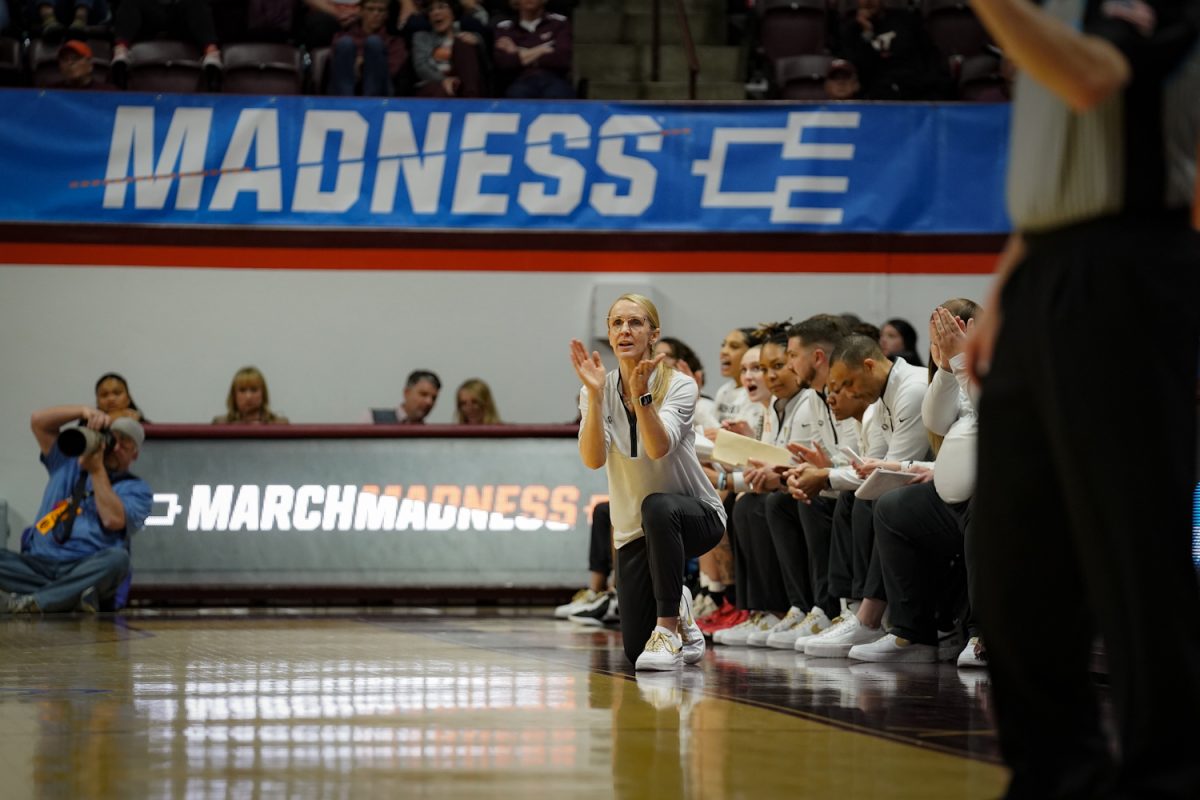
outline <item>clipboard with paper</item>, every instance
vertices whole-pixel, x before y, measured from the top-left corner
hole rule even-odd
[[[717,461],[734,466],[749,466],[750,458],[774,466],[792,466],[797,462],[790,451],[784,448],[726,430],[720,430],[717,434],[711,457],[713,461]]]

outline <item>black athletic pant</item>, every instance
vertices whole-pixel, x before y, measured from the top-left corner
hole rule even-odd
[[[833,536],[830,558],[831,590],[837,593],[837,597],[860,599],[867,598],[886,599],[878,555],[875,551],[874,501],[857,500],[852,492],[841,492],[834,515]]]
[[[1200,797],[1200,763],[1193,731],[1200,716],[1200,595],[1191,556],[1190,503],[1195,469],[1200,237],[1161,218],[1155,223],[1109,218],[1026,238],[1027,255],[1006,284],[1002,298],[1003,323],[981,397],[978,482],[972,521],[978,565],[977,614],[987,648],[1001,749],[1013,772],[1008,797]],[[1114,766],[1102,730],[1088,669],[1094,630],[1103,634],[1120,751]],[[1128,408],[1129,395],[1113,383],[1129,379],[1141,408]],[[1147,424],[1129,426],[1128,414],[1136,414]],[[1142,502],[1142,491],[1154,492],[1153,502]]]
[[[612,537],[610,504],[607,502],[597,503],[593,510],[589,549],[589,571],[607,576],[612,570]]]
[[[830,572],[830,556],[833,522],[835,514],[839,509],[848,513],[849,506],[843,507],[839,496],[838,501],[818,496],[809,504],[797,502],[797,511],[806,545],[814,605],[820,607],[831,620],[840,613],[840,596],[832,588]]]
[[[764,511],[786,595],[788,606],[802,609],[806,612],[814,606],[808,554],[797,507],[800,503],[784,492],[777,492],[767,496]]]
[[[624,650],[630,662],[636,662],[660,617],[673,617],[678,614],[686,560],[705,554],[719,543],[725,529],[717,512],[696,498],[685,495],[655,493],[643,499],[641,513],[644,535],[622,546],[617,552],[617,592]]]
[[[948,597],[961,597],[962,591],[952,584],[966,582],[962,568],[963,534],[965,503],[950,506],[939,498],[932,481],[889,491],[874,502],[876,545],[887,597],[891,633],[917,643],[938,645],[938,607]]]
[[[748,492],[739,497],[734,507],[735,528],[738,546],[735,552],[735,572],[738,588],[738,607],[745,610],[777,610],[787,608],[787,596],[775,548],[765,514],[767,496]]]

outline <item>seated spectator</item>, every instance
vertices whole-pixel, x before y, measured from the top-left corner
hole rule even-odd
[[[60,40],[67,28],[76,33],[82,33],[85,27],[104,24],[110,19],[110,9],[107,0],[31,0],[29,7],[31,11],[30,19],[38,19],[41,24],[43,38],[49,41]],[[0,24],[0,31],[6,26]],[[7,15],[0,11],[0,15]]]
[[[561,15],[544,13],[546,0],[517,0],[518,19],[501,21],[497,27],[493,58],[496,68],[510,81],[505,95],[515,98],[574,99],[575,91],[568,77],[572,63],[572,35],[569,21]]]
[[[478,98],[482,96],[481,38],[479,34],[463,31],[458,21],[460,11],[451,0],[434,0],[429,4],[428,16],[433,30],[416,32],[413,36],[413,65],[418,82],[416,95],[437,98],[460,97]]]
[[[456,392],[457,407],[454,420],[458,424],[481,425],[500,424],[502,421],[498,413],[490,388],[486,382],[477,378],[472,378],[462,383]]]
[[[174,2],[163,2],[159,0],[122,0],[114,18],[114,46],[112,60],[113,73],[123,73],[130,63],[129,48],[131,44],[153,38],[164,31],[169,38],[196,43],[203,51],[202,65],[209,74],[220,71],[222,65],[213,15],[207,0],[178,0]]]
[[[402,405],[394,409],[382,409],[374,408],[370,410],[371,421],[377,424],[423,424],[428,414],[432,411],[441,388],[440,378],[434,372],[427,370],[415,370],[407,376]]]
[[[854,64],[844,59],[836,59],[831,62],[827,71],[824,86],[826,96],[832,100],[847,100],[858,99],[861,95],[861,87]]]
[[[95,385],[95,399],[97,408],[103,413],[112,418],[129,417],[140,422],[148,422],[140,409],[131,397],[126,380],[119,374],[110,372],[103,375],[98,379]]]
[[[949,78],[942,66],[936,50],[927,36],[921,16],[917,12],[885,8],[881,0],[860,0],[855,15],[845,20],[842,28],[838,54],[854,64],[862,85],[862,98],[870,100],[933,100],[949,97]]]
[[[61,79],[50,87],[60,89],[114,91],[117,87],[104,81],[97,80],[94,76],[93,53],[89,45],[85,42],[77,40],[68,40],[60,48],[58,54],[58,63]]]
[[[360,87],[362,96],[388,96],[392,94],[393,82],[404,66],[408,56],[406,45],[401,37],[389,34],[385,27],[387,8],[386,0],[361,0],[358,20],[334,36],[332,66],[329,95],[352,96],[356,94],[356,87]]]
[[[253,366],[247,366],[237,371],[232,381],[226,401],[227,413],[213,418],[213,424],[288,424],[288,419],[272,411],[269,404],[269,392],[263,373]]]
[[[47,613],[111,609],[118,588],[129,569],[128,539],[144,525],[152,506],[151,487],[128,471],[138,456],[144,440],[142,425],[130,418],[115,419],[93,407],[61,406],[35,411],[30,422],[49,476],[35,524],[23,531],[21,554],[0,547],[0,613]],[[61,426],[81,419],[90,430],[112,432],[112,445],[98,447],[76,459],[63,454],[57,443]]]
[[[895,318],[886,321],[880,329],[880,333],[878,339],[880,347],[888,358],[893,360],[897,357],[902,357],[907,363],[917,366],[923,366],[923,362],[917,352],[917,333],[915,329],[907,320]]]

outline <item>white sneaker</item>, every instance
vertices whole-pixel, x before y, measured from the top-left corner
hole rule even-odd
[[[692,597],[689,588],[685,585],[682,590],[679,612],[679,628],[682,645],[682,659],[685,664],[695,664],[703,658],[706,648],[705,638],[701,630],[696,623],[694,611],[692,605]]]
[[[757,631],[766,631],[779,622],[779,618],[770,612],[757,611],[751,614],[750,618],[743,623],[727,630],[720,643],[729,646],[746,646],[750,635]]]
[[[568,603],[556,607],[554,611],[554,617],[558,619],[565,619],[574,614],[585,609],[599,598],[604,593],[596,592],[588,588],[584,588],[575,593],[572,598]]]
[[[820,608],[813,606],[811,611],[789,628],[772,633],[767,638],[767,647],[782,650],[799,650],[803,652],[804,648],[797,648],[796,643],[804,639],[817,634],[829,627],[829,619]]]
[[[703,593],[698,599],[694,599],[693,604],[693,613],[696,618],[702,618],[718,610],[718,606],[708,593]]]
[[[848,658],[856,661],[890,663],[936,663],[938,654],[937,646],[915,643],[891,633],[873,642],[851,646],[848,652]]]
[[[961,668],[987,668],[987,663],[986,649],[981,637],[971,637],[967,644],[957,658],[957,666]]]
[[[656,626],[649,638],[642,653],[638,656],[635,666],[635,670],[652,670],[665,671],[678,669],[683,663],[682,642],[676,634],[660,626]]]
[[[805,615],[803,609],[792,606],[781,620],[769,629],[752,632],[748,637],[747,645],[758,647],[767,647],[770,636],[780,632],[790,631],[798,625],[803,620]]]
[[[807,642],[813,637],[830,628],[834,623],[830,621],[823,609],[815,605],[805,618],[795,630],[795,637],[791,646],[797,652],[804,653]],[[772,644],[768,640],[768,646],[777,646]],[[779,645],[783,645],[782,636]]]
[[[841,618],[836,624],[808,640],[805,646],[805,654],[811,657],[836,658],[845,658],[853,646],[861,644],[868,644],[886,636],[882,628],[872,629],[862,625],[855,614],[850,614]]]
[[[581,625],[592,627],[602,627],[619,622],[618,600],[616,594],[611,592],[598,595],[594,601],[568,617],[568,621]]]

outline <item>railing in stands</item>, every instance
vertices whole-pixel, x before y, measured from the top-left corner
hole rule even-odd
[[[697,81],[700,68],[695,45],[683,0],[674,0],[677,18],[681,28],[682,40],[688,64],[689,78],[688,96],[690,100],[697,100]],[[661,0],[654,0],[652,18],[652,46],[651,79],[655,82],[660,81],[661,65]]]

